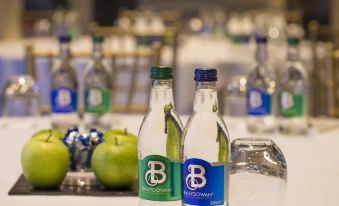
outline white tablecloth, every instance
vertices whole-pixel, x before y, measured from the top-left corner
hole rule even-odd
[[[271,137],[283,151],[288,165],[288,177],[287,192],[285,200],[285,206],[339,206],[339,120],[322,119],[318,119],[312,122],[315,126],[308,136],[300,137],[288,137],[277,134],[272,135]],[[38,206],[39,205],[45,206],[76,205],[99,205],[136,206],[138,202],[138,197],[88,197],[66,196],[7,196],[8,192],[21,173],[20,158],[20,153],[24,144],[37,129],[49,127],[49,123],[47,118],[37,119],[27,118],[29,119],[12,119],[8,120],[0,119],[0,136],[1,144],[0,163],[1,167],[0,180],[0,205],[22,205],[26,204]],[[115,115],[114,127],[121,128],[125,127],[130,131],[137,134],[140,125],[143,117],[139,115]],[[244,123],[244,119],[233,119],[225,117],[225,120],[229,130],[232,139],[240,137],[254,136],[247,134]],[[182,118],[185,122],[188,116]]]

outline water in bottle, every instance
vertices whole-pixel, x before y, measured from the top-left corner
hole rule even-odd
[[[60,47],[60,53],[59,57],[54,64],[51,73],[51,113],[51,119],[52,127],[58,129],[66,129],[70,127],[74,127],[78,126],[79,121],[79,117],[77,109],[78,108],[77,93],[78,85],[77,80],[76,73],[74,69],[71,64],[70,45],[71,37],[66,35],[59,37]]]
[[[266,45],[267,41],[266,37],[257,37],[256,40],[257,44],[256,57],[256,64],[250,73],[247,78],[246,93],[247,115],[247,127],[249,132],[254,133],[269,133],[274,132],[275,128],[275,82],[272,77],[271,70],[267,66],[267,50]]]
[[[98,36],[94,35],[93,38],[93,56],[91,60],[88,64],[86,68],[84,83],[85,94],[84,97],[84,123],[86,128],[88,129],[92,127],[103,130],[107,130],[110,129],[112,124],[111,119],[111,98],[112,82],[110,72],[111,70],[108,65],[103,62],[102,47],[103,40],[103,36]]]
[[[279,84],[278,93],[279,106],[280,126],[279,128],[282,133],[291,134],[303,134],[307,132],[308,123],[307,118],[307,103],[308,81],[307,73],[302,63],[300,58],[298,45],[300,41],[299,38],[293,37],[288,37],[288,50],[287,61]]]
[[[182,130],[182,124],[175,110],[173,98],[172,85],[172,68],[168,67],[151,67],[151,74],[152,86],[151,90],[149,110],[144,118],[139,132],[138,145],[139,187],[139,206],[181,206],[181,161],[180,149]]]
[[[182,171],[183,179],[183,205],[223,205],[227,206],[229,202],[229,156],[230,152],[229,139],[229,135],[225,124],[219,112],[216,87],[217,73],[216,69],[195,69],[195,77],[196,85],[193,112],[188,121],[184,130],[182,150],[182,159],[183,167]]]

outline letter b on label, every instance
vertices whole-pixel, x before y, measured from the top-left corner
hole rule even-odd
[[[192,164],[188,166],[189,173],[186,178],[186,183],[187,187],[191,190],[196,190],[197,188],[201,188],[205,186],[207,182],[205,176],[205,168],[200,165],[196,165]]]
[[[145,179],[146,183],[150,186],[154,186],[158,184],[164,183],[166,180],[166,173],[164,172],[166,168],[166,167],[164,163],[160,161],[150,161],[148,162],[148,166],[149,170],[145,173]]]

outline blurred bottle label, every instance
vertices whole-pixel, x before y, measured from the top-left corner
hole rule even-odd
[[[210,163],[200,159],[193,158],[185,161],[183,167],[183,191],[183,201],[185,204],[196,205],[223,205],[225,197],[225,187],[224,183],[225,177],[225,167],[223,164],[219,165],[211,165]]]
[[[294,94],[288,91],[283,91],[279,96],[280,115],[283,117],[295,117],[302,116],[304,112],[303,111],[303,96]]]
[[[51,100],[52,112],[61,113],[76,112],[77,110],[77,94],[75,90],[71,88],[64,87],[60,87],[52,90],[51,96]]]
[[[168,158],[158,155],[150,155],[139,161],[139,194],[140,198],[147,200],[156,201],[168,201],[181,200],[181,163],[177,162],[171,162]]]
[[[110,100],[110,94],[109,90],[105,89],[95,88],[87,88],[85,92],[85,111],[88,112],[92,113],[103,114],[109,112],[110,108],[111,101]]]
[[[263,115],[267,115],[271,114],[271,95],[266,92],[262,91],[258,89],[249,89],[247,92],[247,113],[250,115],[259,115],[257,116]]]

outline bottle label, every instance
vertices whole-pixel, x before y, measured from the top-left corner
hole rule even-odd
[[[247,93],[247,113],[250,115],[267,115],[271,114],[271,95],[258,89],[249,89]]]
[[[284,91],[279,95],[280,115],[283,117],[295,117],[302,116],[304,112],[303,109],[303,95],[297,95],[292,93],[288,91]]]
[[[208,162],[201,159],[192,158],[185,161],[183,167],[183,185],[183,201],[185,204],[210,206],[217,205],[223,205],[225,197],[225,166],[223,165],[212,165]]]
[[[177,162],[172,162],[167,158],[163,156],[157,155],[150,155],[139,161],[139,197],[146,200],[157,201],[170,201],[181,200],[181,163]]]
[[[54,88],[51,93],[51,102],[52,112],[59,113],[77,112],[77,94],[75,89],[66,87],[61,87],[57,88]]]
[[[109,112],[110,108],[110,102],[111,104],[110,98],[110,94],[109,90],[105,89],[97,88],[87,88],[85,92],[85,111],[88,112],[92,113],[103,114]]]

